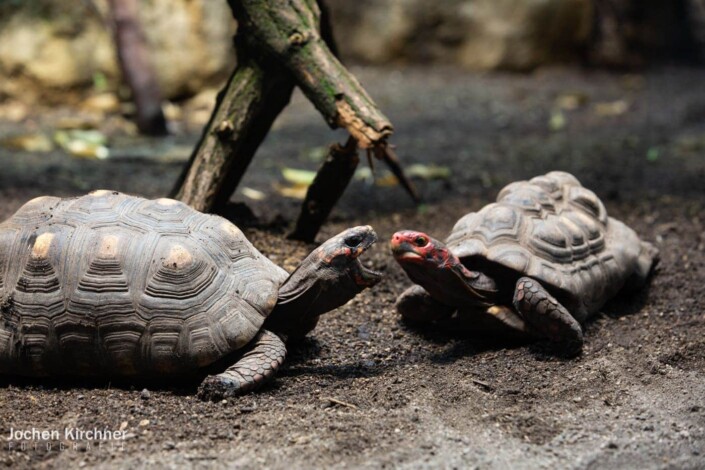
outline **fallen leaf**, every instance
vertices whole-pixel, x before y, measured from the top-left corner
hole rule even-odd
[[[174,121],[182,119],[183,115],[182,108],[178,105],[171,102],[167,101],[162,104],[162,108],[164,116],[167,120]]]
[[[97,127],[97,123],[95,120],[91,119],[76,117],[72,117],[63,117],[59,119],[54,123],[54,128],[62,130],[68,130],[81,129],[85,130],[90,129],[94,129]]]
[[[273,186],[276,192],[281,195],[285,197],[301,200],[305,199],[308,189],[309,185],[295,185],[287,186],[276,183]]]
[[[589,97],[585,94],[580,92],[572,92],[559,95],[556,99],[556,105],[561,109],[571,111],[569,110],[574,110],[585,105],[589,101]]]
[[[5,101],[0,106],[0,115],[5,119],[14,122],[19,122],[25,119],[29,113],[29,109],[27,105],[18,101]]]
[[[262,200],[266,199],[266,195],[264,192],[251,188],[247,187],[243,187],[241,191],[244,196],[250,199],[255,200]]]
[[[680,137],[676,142],[675,146],[677,151],[681,154],[688,155],[696,154],[705,153],[705,134],[701,134],[699,135],[693,135]]]
[[[75,156],[83,158],[100,159],[105,159],[109,157],[109,150],[106,145],[108,139],[100,131],[94,130],[82,130],[76,129],[74,130],[64,130],[55,132],[54,137],[54,141],[67,152]]]
[[[329,149],[325,146],[320,146],[318,147],[314,147],[307,150],[305,154],[307,160],[314,162],[321,162],[325,159],[328,154]]]
[[[397,186],[399,183],[397,178],[390,172],[385,172],[383,175],[375,179],[375,185],[381,187],[390,187]]]
[[[286,168],[282,168],[282,176],[286,181],[295,185],[301,185],[310,186],[314,180],[317,172],[307,170],[288,168],[284,167]]]
[[[84,109],[91,111],[96,111],[104,113],[117,112],[120,108],[120,102],[117,96],[112,93],[101,93],[90,96],[81,103],[81,105]]]
[[[106,76],[101,72],[95,72],[93,75],[93,86],[95,90],[100,92],[104,91],[108,88],[108,84]]]
[[[623,114],[628,111],[630,106],[629,103],[624,100],[618,100],[611,102],[606,102],[596,103],[593,108],[595,113],[600,116],[618,116]]]
[[[428,165],[420,164],[412,164],[405,169],[407,176],[413,178],[418,178],[426,180],[431,180],[438,179],[445,180],[449,179],[451,175],[451,171],[449,167],[432,164]]]
[[[647,161],[653,162],[657,161],[660,155],[660,150],[656,147],[650,147],[647,151],[646,157]]]
[[[148,426],[150,423],[151,422],[147,419],[144,419],[139,422],[139,426],[142,427]]]
[[[565,116],[562,111],[558,110],[554,110],[551,115],[548,123],[550,131],[559,131],[563,129],[566,124],[566,120]]]
[[[0,145],[9,149],[26,151],[29,152],[48,152],[53,150],[54,146],[50,138],[41,133],[34,134],[25,134],[13,136],[0,140]]]
[[[354,175],[354,179],[360,181],[366,181],[370,183],[373,182],[373,173],[370,167],[364,166],[365,167],[360,167],[356,170]]]

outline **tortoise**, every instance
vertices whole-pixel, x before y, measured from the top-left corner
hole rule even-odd
[[[0,226],[0,374],[29,376],[180,377],[209,373],[198,388],[200,398],[213,399],[244,393],[271,380],[286,357],[286,343],[303,337],[315,326],[320,315],[341,306],[364,289],[380,282],[381,275],[362,266],[359,258],[377,239],[371,226],[353,227],[331,238],[310,253],[291,275],[261,254],[235,225],[220,216],[203,214],[178,201],[166,198],[150,200],[102,189],[78,198],[40,197],[29,201]]]
[[[410,323],[432,323],[458,329],[471,329],[480,334],[549,339],[559,351],[570,354],[581,352],[583,341],[582,323],[622,289],[635,289],[644,284],[658,259],[658,251],[652,244],[642,241],[632,229],[608,215],[602,202],[570,173],[554,171],[530,180],[511,183],[500,191],[497,201],[458,219],[445,244],[421,232],[405,230],[394,234],[391,241],[393,256],[415,284],[400,295],[396,303],[397,311]]]

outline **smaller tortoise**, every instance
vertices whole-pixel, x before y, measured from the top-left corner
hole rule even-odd
[[[314,328],[320,315],[343,304],[381,279],[380,275],[363,267],[358,257],[376,242],[376,234],[369,225],[348,229],[315,249],[291,275],[261,254],[235,225],[220,217],[198,212],[180,202],[169,199],[148,200],[102,189],[78,198],[41,197],[30,201],[0,226],[0,373],[29,376],[180,377],[216,372],[205,379],[199,391],[202,398],[216,398],[247,392],[272,378],[286,357],[286,341],[302,337]]]
[[[567,353],[579,352],[583,343],[583,332],[580,324],[625,286],[636,288],[645,282],[658,257],[658,250],[652,245],[640,240],[634,231],[621,222],[608,216],[602,202],[568,173],[555,171],[526,181],[511,183],[500,192],[496,203],[489,204],[476,213],[468,213],[457,222],[445,244],[421,232],[401,231],[394,234],[391,241],[393,256],[415,284],[399,296],[396,306],[400,314],[411,323],[433,322],[457,329],[468,326],[476,332],[545,339],[555,342]]]

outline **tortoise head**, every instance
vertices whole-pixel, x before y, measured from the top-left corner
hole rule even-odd
[[[266,327],[281,333],[288,338],[303,336],[315,326],[318,316],[343,305],[364,289],[375,285],[382,279],[381,274],[367,268],[361,263],[360,256],[377,241],[377,236],[371,226],[360,226],[348,229],[324,242],[309,255],[280,287],[277,305],[267,319]]]
[[[422,232],[407,230],[397,232],[392,236],[391,243],[392,252],[396,260],[404,270],[412,281],[422,286],[437,300],[448,305],[457,306],[465,306],[492,305],[497,293],[497,287],[493,279],[481,272],[469,270],[448,248],[445,244]]]
[[[309,257],[315,256],[319,269],[324,269],[340,280],[349,277],[361,290],[375,285],[381,280],[381,274],[366,268],[362,264],[359,257],[377,241],[377,235],[371,226],[359,226],[346,230],[326,241],[313,252]]]

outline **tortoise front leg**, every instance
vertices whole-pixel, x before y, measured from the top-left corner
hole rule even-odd
[[[414,285],[400,295],[396,303],[396,309],[409,324],[416,325],[423,325],[433,323],[457,333],[488,333],[504,337],[519,338],[529,338],[533,337],[522,317],[508,307],[498,305],[487,308],[469,307],[454,308],[436,301],[425,289],[418,285]]]
[[[559,343],[566,353],[579,353],[583,343],[583,334],[581,326],[575,318],[569,313],[567,309],[545,290],[541,284],[535,280],[527,277],[522,277],[517,282],[513,302],[516,309],[530,325],[533,329],[553,342]]]
[[[397,310],[402,316],[407,323],[415,325],[433,323],[449,319],[456,309],[443,304],[433,299],[429,293],[422,287],[418,285],[413,285],[401,294],[398,298],[395,305]]]
[[[207,376],[200,386],[198,392],[199,398],[206,400],[216,400],[246,393],[259,387],[273,379],[277,371],[284,361],[286,354],[286,346],[279,336],[267,330],[261,330],[252,342],[247,352],[234,364],[220,374]]]

